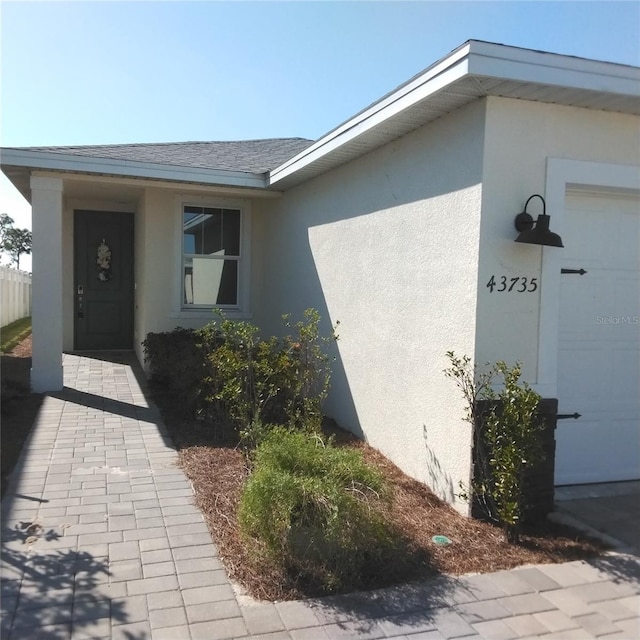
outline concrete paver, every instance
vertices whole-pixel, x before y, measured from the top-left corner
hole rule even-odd
[[[65,390],[46,397],[2,507],[2,559],[0,578],[2,600],[1,637],[6,640],[59,639],[214,640],[218,639],[325,640],[343,638],[438,640],[445,638],[486,638],[508,640],[530,638],[637,638],[640,632],[640,560],[634,544],[638,531],[625,531],[624,551],[593,560],[523,568],[479,576],[440,577],[425,583],[401,586],[373,592],[295,602],[256,603],[235,594],[199,510],[194,506],[191,485],[175,464],[177,456],[158,412],[147,399],[143,375],[131,353],[93,355],[65,355]],[[624,508],[637,518],[638,505],[626,497],[612,496],[607,532],[612,535],[611,523]],[[591,495],[571,513],[594,513],[595,504]]]

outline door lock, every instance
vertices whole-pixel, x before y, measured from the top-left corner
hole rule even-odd
[[[83,299],[84,289],[84,285],[77,285],[77,317],[80,319],[84,319]]]

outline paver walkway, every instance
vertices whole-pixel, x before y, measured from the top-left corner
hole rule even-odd
[[[2,504],[2,638],[8,640],[107,638],[134,640],[252,638],[297,640],[339,638],[411,638],[415,640],[450,638],[640,638],[640,561],[634,553],[609,555],[595,561],[535,566],[485,575],[446,578],[369,593],[297,602],[252,604],[236,598],[199,511],[193,506],[191,485],[175,465],[176,455],[157,411],[147,402],[141,370],[129,353],[119,359],[65,355],[65,391],[46,397],[10,489]]]

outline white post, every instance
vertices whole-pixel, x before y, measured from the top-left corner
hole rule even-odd
[[[62,347],[63,343],[62,274],[62,201],[63,183],[61,179],[32,176],[31,181],[33,238],[32,255],[32,333],[33,339],[32,354],[31,387],[34,392],[61,390],[63,386]]]

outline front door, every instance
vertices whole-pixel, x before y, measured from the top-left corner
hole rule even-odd
[[[133,342],[133,214],[117,212],[74,211],[74,253],[75,261],[74,304],[75,330],[74,345],[76,350],[102,350],[131,349]]]

